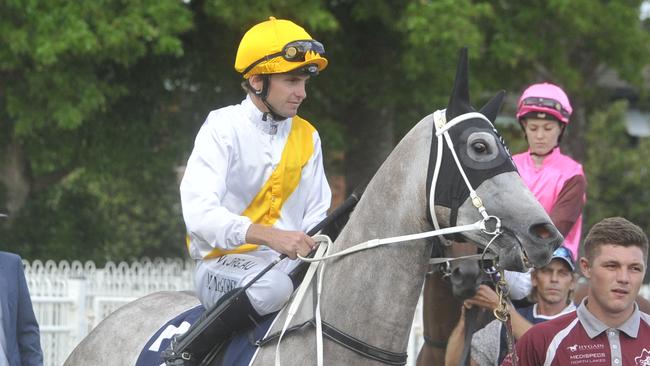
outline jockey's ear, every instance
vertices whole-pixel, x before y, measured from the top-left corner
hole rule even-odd
[[[490,121],[494,123],[498,113],[502,105],[505,94],[505,90],[501,90],[489,101],[480,109],[480,113],[486,116]]]

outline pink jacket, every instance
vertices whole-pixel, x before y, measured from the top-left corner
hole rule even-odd
[[[534,163],[529,151],[512,156],[522,178],[526,184],[545,209],[547,213],[551,213],[558,200],[559,195],[565,187],[566,182],[577,176],[584,176],[583,168],[580,164],[560,152],[560,147],[556,148],[545,158],[541,167],[537,168]],[[583,192],[580,208],[576,207],[574,209],[580,212],[574,225],[565,236],[565,240],[564,245],[573,252],[574,260],[578,258],[578,249],[581,236],[582,218],[582,210],[586,197]]]

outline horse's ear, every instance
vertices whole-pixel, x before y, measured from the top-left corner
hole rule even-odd
[[[502,105],[505,94],[505,90],[501,90],[489,101],[480,109],[480,113],[486,116],[490,121],[494,123],[498,113]]]
[[[446,112],[446,118],[448,121],[459,115],[473,111],[470,103],[469,96],[468,67],[468,52],[467,47],[463,47],[459,53],[459,57],[453,89]]]

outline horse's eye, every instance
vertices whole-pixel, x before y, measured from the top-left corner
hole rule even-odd
[[[473,148],[476,153],[482,154],[486,152],[487,152],[488,148],[486,143],[482,142],[477,142],[473,144]]]

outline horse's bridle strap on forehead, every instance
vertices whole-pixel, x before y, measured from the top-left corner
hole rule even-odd
[[[436,128],[436,135],[439,136],[443,134],[456,125],[467,120],[479,118],[484,120],[493,126],[490,120],[481,113],[477,112],[471,112],[460,115],[447,122],[446,117],[445,110],[439,110],[434,113],[434,121]]]

